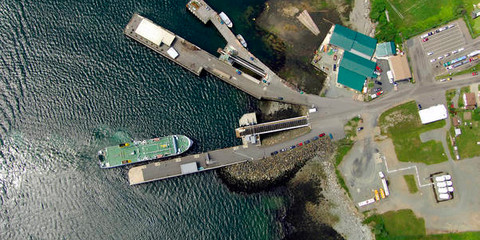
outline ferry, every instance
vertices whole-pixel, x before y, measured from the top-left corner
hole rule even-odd
[[[226,14],[223,12],[222,11],[219,15],[222,21],[230,28],[234,27],[233,26],[233,24]]]
[[[101,168],[111,168],[152,160],[160,159],[175,156],[185,152],[193,145],[193,141],[187,137],[182,135],[173,135],[169,136],[140,141],[126,142],[115,146],[111,146],[103,149],[98,152],[99,162]]]
[[[243,47],[247,48],[247,44],[245,40],[241,34],[237,34],[239,35],[236,35],[236,37],[243,46]]]

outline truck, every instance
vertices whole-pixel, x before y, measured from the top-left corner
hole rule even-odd
[[[389,82],[393,84],[394,80],[394,77],[392,71],[387,71],[387,76],[389,80]]]

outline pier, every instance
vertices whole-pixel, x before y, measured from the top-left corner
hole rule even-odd
[[[148,47],[162,56],[174,62],[198,76],[204,70],[239,89],[258,99],[263,99],[303,105],[309,105],[308,97],[286,86],[278,76],[246,49],[245,49],[226,25],[220,22],[218,14],[202,1],[192,1],[186,6],[204,23],[211,21],[225,38],[228,43],[220,57],[216,57],[183,38],[160,26],[154,23],[150,20],[135,13],[123,31],[125,35]],[[257,78],[239,70],[230,63],[228,59],[255,73]]]
[[[128,172],[128,176],[130,185],[134,185],[159,180],[185,175],[200,172],[211,170],[251,160],[257,160],[265,157],[265,151],[256,146],[252,145],[242,145],[239,146],[202,153],[187,156],[168,160],[155,162],[148,164],[131,168]]]

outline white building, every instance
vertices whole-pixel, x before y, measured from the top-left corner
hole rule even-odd
[[[448,115],[447,110],[445,106],[446,105],[440,104],[439,105],[433,106],[429,108],[421,110],[419,112],[420,117],[422,124],[426,124],[448,118]]]

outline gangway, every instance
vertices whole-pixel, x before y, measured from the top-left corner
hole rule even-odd
[[[303,116],[299,117],[269,122],[255,125],[244,126],[236,129],[236,136],[240,138],[250,135],[256,136],[257,135],[282,131],[293,129],[310,126],[309,120],[307,116]]]

